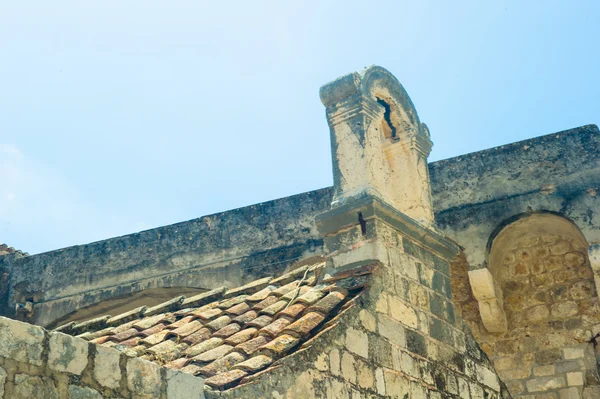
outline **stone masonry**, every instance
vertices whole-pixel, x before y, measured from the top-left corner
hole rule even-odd
[[[51,333],[40,327],[0,317],[0,399],[99,399],[106,398],[117,399],[121,398],[144,399],[203,399],[203,379],[183,373],[162,368],[156,364],[140,359],[127,357],[117,350],[101,347],[78,338],[56,332]]]
[[[515,397],[554,399],[575,398],[593,399],[600,396],[600,382],[595,350],[596,346],[595,337],[600,329],[600,305],[587,252],[587,245],[580,237],[556,234],[531,234],[535,231],[530,224],[527,230],[529,234],[509,242],[499,255],[498,276],[503,296],[503,308],[506,313],[507,331],[502,333],[490,333],[483,324],[474,298],[464,290],[464,279],[460,278],[461,272],[457,271],[453,282],[454,300],[478,341],[492,360],[501,377]],[[500,234],[495,241],[505,238]],[[555,224],[554,231],[560,231]]]

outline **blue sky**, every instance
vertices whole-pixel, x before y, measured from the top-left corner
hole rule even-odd
[[[3,1],[0,8],[0,241],[32,253],[103,239],[332,185],[328,126],[318,96],[319,86],[337,77],[374,63],[386,67],[404,84],[423,121],[429,125],[435,145],[430,160],[440,159],[600,121],[600,1],[577,1],[273,1],[56,1]]]

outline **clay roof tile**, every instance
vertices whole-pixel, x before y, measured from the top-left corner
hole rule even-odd
[[[276,287],[272,285],[270,285],[251,295],[247,298],[246,297],[246,301],[251,302],[258,302],[263,300],[266,299],[269,294],[276,289]]]
[[[214,301],[222,297],[226,290],[226,287],[219,287],[219,288],[184,299],[181,305],[183,307],[196,307],[204,305]]]
[[[236,346],[235,351],[241,352],[248,356],[252,355],[254,353],[261,347],[270,341],[270,338],[265,336],[259,336]]]
[[[300,343],[300,339],[291,335],[286,334],[282,334],[276,338],[259,348],[259,353],[269,356],[273,358],[280,358],[289,352],[296,346]]]
[[[272,278],[273,277],[264,277],[266,278],[259,279],[251,282],[243,286],[230,289],[224,295],[225,298],[229,298],[237,295],[246,294],[253,294],[259,291],[268,285]]]
[[[226,338],[240,331],[241,330],[241,326],[239,324],[235,323],[231,323],[220,329],[213,334],[213,337],[224,338]]]
[[[216,374],[224,372],[230,369],[234,365],[239,363],[245,360],[245,357],[241,354],[237,352],[231,352],[223,357],[216,360],[200,369],[199,374],[206,376],[213,376]]]
[[[217,306],[221,309],[227,309],[240,303],[244,301],[249,296],[247,295],[240,295],[221,301]]]
[[[204,381],[206,385],[222,390],[232,387],[244,377],[248,374],[245,371],[237,369],[221,373],[209,378]]]
[[[242,302],[226,310],[225,312],[229,314],[234,314],[232,315],[238,316],[244,313],[249,310],[250,310],[250,306],[245,302]]]
[[[251,310],[233,319],[233,321],[241,325],[244,325],[257,318],[258,314],[255,310]]]
[[[200,343],[190,347],[186,351],[186,356],[190,357],[194,357],[213,349],[219,347],[223,343],[223,339],[219,338],[211,338]]]
[[[237,364],[232,367],[234,369],[240,369],[245,371],[249,373],[255,373],[267,367],[274,362],[271,357],[264,355],[258,355],[249,359]]]
[[[283,334],[287,334],[292,335],[299,338],[303,338],[308,336],[315,328],[325,320],[325,316],[319,313],[315,312],[310,312],[305,315],[298,320],[288,326],[283,330]]]
[[[182,341],[187,343],[190,345],[195,345],[201,342],[206,340],[211,336],[212,332],[207,328],[204,327],[200,329],[189,335],[185,337]]]
[[[247,328],[234,334],[231,336],[225,339],[225,343],[235,346],[247,341],[248,340],[254,337],[256,332],[259,331],[255,328],[251,327],[252,328]]]
[[[224,327],[230,323],[231,321],[231,317],[229,316],[224,315],[206,324],[205,326],[210,329],[214,331],[218,330]]]
[[[209,363],[222,357],[230,353],[234,348],[230,345],[221,345],[213,349],[207,351],[192,358],[192,361],[199,363]]]
[[[276,337],[278,334],[291,324],[291,319],[287,317],[282,317],[277,319],[268,325],[259,330],[258,335],[266,335],[272,338]]]

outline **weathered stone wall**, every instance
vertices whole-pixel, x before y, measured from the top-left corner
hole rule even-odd
[[[0,313],[41,325],[47,325],[57,319],[78,309],[110,298],[119,297],[151,288],[170,287],[193,287],[209,289],[219,286],[237,286],[261,277],[278,273],[291,263],[299,259],[319,255],[322,251],[322,244],[314,225],[314,215],[329,207],[331,199],[331,189],[294,196],[172,225],[112,239],[22,258],[8,256],[0,257],[0,269],[11,270],[8,299]],[[14,315],[15,304],[28,302],[34,302],[33,313]]]
[[[137,358],[129,358],[114,349],[95,345],[81,339],[58,333],[49,333],[40,327],[0,317],[0,399],[29,399],[33,398],[54,399],[126,399],[203,399],[203,379],[191,375],[162,368],[156,364]]]
[[[232,398],[247,397],[305,399],[312,398],[351,399],[374,398],[429,399],[507,399],[510,395],[498,377],[486,354],[482,351],[459,316],[455,314],[452,304],[448,262],[440,256],[404,237],[389,227],[375,225],[367,221],[368,234],[364,239],[369,242],[375,236],[385,239],[386,262],[381,263],[368,283],[368,289],[327,329],[305,344],[303,349],[275,363],[272,368],[256,376],[249,383],[224,392],[206,391],[207,398]],[[339,241],[341,246],[360,238],[362,233],[359,226],[345,232]]]
[[[600,398],[600,382],[596,360],[594,335],[600,332],[600,306],[585,243],[571,236],[552,234],[529,234],[514,242],[507,248],[503,248],[501,264],[495,265],[498,269],[498,278],[503,294],[508,328],[506,333],[494,334],[488,332],[481,321],[475,299],[465,288],[466,262],[456,262],[453,266],[455,275],[453,280],[454,300],[478,341],[491,358],[501,377],[515,397],[554,399]]]
[[[566,217],[575,223],[584,234],[589,244],[600,243],[600,224],[597,220],[597,211],[600,207],[600,199],[597,194],[600,189],[600,132],[597,126],[589,125],[570,130],[502,146],[433,163],[430,168],[436,223],[443,232],[462,246],[471,269],[487,267],[488,246],[495,233],[517,216],[540,212],[553,212]]]
[[[83,307],[108,299],[152,288],[184,286],[209,289],[217,285],[235,285],[281,271],[294,259],[321,254],[323,244],[314,226],[315,216],[329,210],[333,192],[331,187],[311,192],[121,237],[18,259],[0,256],[0,270],[12,273],[5,295],[6,300],[0,302],[0,314],[15,317],[15,304],[34,300],[34,312],[27,317],[24,313],[17,317],[43,325]],[[599,198],[596,194],[600,188],[600,136],[597,126],[586,126],[575,129],[429,164],[436,221],[445,233],[463,247],[470,268],[485,267],[488,242],[496,230],[515,215],[538,211],[551,211],[567,216],[577,224],[591,245],[600,244],[600,228],[595,221]],[[593,269],[600,269],[600,249],[598,260],[592,262]]]

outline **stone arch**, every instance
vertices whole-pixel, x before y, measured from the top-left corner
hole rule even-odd
[[[595,389],[600,383],[592,342],[594,332],[600,324],[600,305],[588,252],[588,242],[579,227],[568,218],[552,212],[540,212],[515,215],[497,227],[488,242],[485,268],[468,272],[473,291],[478,301],[482,322],[486,329],[476,329],[474,332],[514,396],[534,391],[537,396],[548,390],[569,386],[581,396],[587,390]]]
[[[537,325],[551,319],[574,316],[579,312],[580,301],[597,297],[593,274],[588,255],[588,243],[579,229],[573,222],[559,215],[551,213],[537,213],[518,217],[506,226],[492,239],[488,256],[488,268],[499,286],[502,293],[509,328]]]

